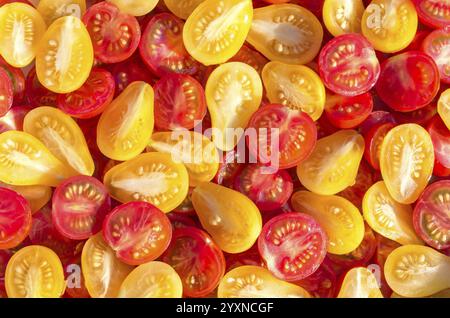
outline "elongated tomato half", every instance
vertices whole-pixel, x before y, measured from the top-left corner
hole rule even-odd
[[[48,26],[57,19],[64,16],[71,15],[76,17],[80,19],[86,10],[86,0],[40,0],[37,6],[37,9]]]
[[[356,267],[347,272],[342,283],[341,288],[337,297],[338,298],[384,298],[379,287],[376,276],[368,269],[364,267]]]

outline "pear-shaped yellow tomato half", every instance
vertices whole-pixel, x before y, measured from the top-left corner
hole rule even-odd
[[[8,188],[22,195],[28,202],[30,206],[31,212],[34,213],[38,211],[47,204],[50,200],[52,196],[52,191],[51,187],[43,185],[19,186],[10,185],[2,182],[0,182],[0,187]]]
[[[412,209],[410,205],[398,203],[394,199],[389,193],[383,181],[380,181],[371,186],[365,194],[363,200],[363,214],[366,221],[373,230],[383,236],[399,243],[403,245],[408,244],[423,244],[422,240],[417,236],[413,228],[412,213]]]
[[[165,263],[157,261],[147,263],[143,264],[134,269],[126,278],[122,284],[119,293],[119,298],[181,298],[183,291],[182,281],[176,271],[169,265]]]
[[[442,93],[438,101],[437,108],[438,113],[448,129],[450,130],[450,88],[449,88]]]
[[[74,170],[66,166],[51,153],[43,143],[33,136],[27,133],[19,131],[8,131],[0,134],[0,181],[13,185],[38,185],[57,186],[60,182],[69,177],[74,175]]]
[[[322,43],[323,35],[323,29],[320,22],[313,13],[301,6],[292,4],[276,4],[255,9],[253,15],[253,20],[247,41],[270,60],[283,62],[290,64],[305,64],[311,62],[319,52]]]
[[[158,3],[158,0],[106,0],[119,8],[123,12],[135,16],[143,16],[151,12],[155,8]]]
[[[325,88],[321,79],[315,72],[306,66],[285,64],[280,62],[269,62],[264,67],[262,73],[262,77],[267,96],[271,103],[281,104],[295,110],[300,110],[308,114],[314,121],[320,118],[324,110],[326,98]]]
[[[208,79],[205,90],[208,109],[211,116],[213,141],[218,148],[224,151],[229,151],[233,149],[239,141],[243,134],[251,117],[261,104],[263,88],[260,77],[256,70],[247,64],[239,62],[230,62],[217,67],[211,74]]]
[[[265,268],[257,266],[240,266],[229,271],[222,279],[218,288],[218,297],[221,298],[311,298],[310,294],[300,286],[286,282],[275,277]]]
[[[378,284],[377,278],[369,269],[362,267],[356,267],[347,272],[342,283],[341,288],[337,297],[340,298],[383,298],[381,291]]]
[[[79,18],[81,18],[86,10],[86,0],[40,0],[37,6],[37,9],[47,24],[48,26],[52,23],[57,19],[64,16],[73,16]]]
[[[361,243],[363,239],[365,231],[363,218],[358,209],[349,201],[343,197],[318,195],[308,191],[299,191],[294,193],[291,199],[292,205],[295,211],[308,214],[315,218],[325,231],[328,237],[328,244],[327,249],[329,253],[342,255],[354,251]]]
[[[57,254],[47,247],[34,245],[25,247],[16,252],[9,261],[6,268],[5,279],[5,285],[7,294],[9,298],[59,298],[64,293],[65,287],[65,281],[63,267],[61,262]]]
[[[82,131],[76,122],[68,115],[55,107],[37,107],[26,114],[24,119],[23,130],[39,139],[59,160],[71,168],[79,174],[91,176],[94,172],[95,166]]]
[[[239,253],[248,250],[256,241],[262,229],[262,221],[260,212],[254,203],[244,195],[238,192],[222,186],[212,183],[202,183],[193,190],[192,195],[192,203],[203,227],[207,231],[222,250],[228,253]]]
[[[118,296],[120,287],[124,280],[133,269],[133,267],[124,263],[117,259],[115,251],[110,248],[104,240],[101,232],[90,238],[85,244],[82,251],[82,271],[86,288],[87,288],[89,295],[94,298],[113,298]]]
[[[450,289],[446,289],[442,291],[426,297],[424,298],[450,298]],[[400,295],[394,292],[391,294],[391,298],[409,298]]]
[[[317,194],[332,195],[342,191],[348,187],[354,184],[362,157],[364,152],[364,138],[354,130],[342,130],[323,138],[318,141],[314,150],[307,160],[303,161],[297,168],[297,174],[302,184],[309,190]]]
[[[397,248],[388,256],[384,268],[384,272],[386,280],[390,288],[396,293],[405,297],[426,297],[444,290],[450,288],[450,257],[440,253],[429,247],[418,245],[406,245]]]
[[[380,166],[382,177],[389,192],[396,201],[405,204],[410,204],[416,201],[427,185],[433,171],[434,163],[434,153],[433,144],[430,136],[424,128],[416,124],[404,124],[391,129],[387,134],[382,142],[380,156]]]
[[[144,150],[150,140],[154,126],[154,116],[153,112],[154,106],[154,93],[152,87],[148,84],[144,82],[133,82],[110,104],[102,114],[99,120],[97,128],[97,144],[102,153],[108,158],[119,161],[125,161],[135,157]]]
[[[78,18],[73,16],[64,16],[53,22],[48,28],[40,42],[36,56],[36,71],[39,82],[49,90],[58,93],[69,93],[75,91],[83,85],[89,76],[94,60],[93,46],[88,32],[82,21]]]
[[[186,20],[200,3],[204,2],[206,0],[164,0],[164,3],[169,10],[178,17]]]
[[[195,10],[191,13],[186,22],[183,29],[183,42],[189,54],[204,65],[211,65],[224,63],[234,56],[240,49],[244,43],[250,29],[253,13],[252,0],[206,0],[197,6]]]
[[[0,53],[7,63],[15,67],[24,67],[30,64],[35,57],[40,42],[46,30],[46,24],[38,11],[30,5],[17,2],[2,5],[0,12],[0,28],[1,32],[0,43]]]
[[[334,36],[351,33],[361,33],[361,21],[365,8],[362,0],[325,0],[323,6],[323,20],[326,27],[330,33]]]
[[[189,188],[189,179],[187,170],[183,164],[174,162],[170,154],[162,153],[153,152],[140,155],[133,159],[115,166],[108,171],[104,178],[104,183],[112,197],[123,203],[134,201],[144,201],[152,204],[165,212],[169,212],[181,204],[187,196]]]
[[[161,132],[153,134],[149,146],[150,150],[171,154],[173,161],[184,163],[187,169],[189,176],[189,186],[194,187],[200,183],[211,181],[217,173],[219,166],[219,155],[215,146],[208,138],[201,134],[196,132],[182,130],[171,132]]]

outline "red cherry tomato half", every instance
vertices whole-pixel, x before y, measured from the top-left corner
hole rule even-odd
[[[105,1],[94,5],[86,11],[82,19],[87,28],[92,40],[95,56],[100,62],[107,63],[117,63],[127,59],[137,50],[141,36],[141,32],[139,24],[135,17],[124,13],[111,3]]]
[[[31,107],[23,106],[16,106],[12,108],[2,117],[0,117],[0,133],[11,130],[23,130],[23,121],[26,114],[32,109]]]
[[[438,93],[440,84],[439,77],[439,70],[432,58],[422,52],[416,51],[409,52],[396,55],[386,60],[382,65],[381,74],[376,86],[377,93],[380,97],[388,106],[397,111],[408,112],[424,107],[430,103]]]
[[[413,222],[416,233],[429,245],[437,249],[442,250],[450,248],[450,180],[442,180],[432,184],[426,188],[418,200],[413,213]]]
[[[335,297],[336,293],[337,283],[337,278],[335,273],[329,261],[326,257],[319,268],[312,274],[306,278],[300,281],[296,282],[296,284],[304,288],[314,296],[320,298],[331,298]]]
[[[252,49],[245,45],[243,45],[236,55],[232,57],[229,61],[230,62],[240,62],[245,63],[251,66],[260,74],[261,74],[263,68],[268,62],[268,60],[262,55],[258,52]]]
[[[435,115],[427,127],[427,130],[433,143],[433,145],[435,156],[435,161],[434,174],[440,176],[444,173],[443,177],[447,175],[446,170],[450,169],[450,158],[449,154],[450,148],[450,132],[440,117],[441,116]]]
[[[371,93],[366,93],[361,95],[350,97],[335,95],[328,95],[325,108],[325,113],[331,123],[336,127],[343,129],[348,129],[357,127],[370,115],[373,109],[373,99]]]
[[[11,80],[8,74],[4,69],[0,67],[0,117],[5,115],[9,110],[11,107],[13,103],[13,85]]]
[[[131,265],[138,265],[149,262],[156,259],[165,251],[169,244],[172,236],[172,227],[169,219],[162,211],[150,204],[145,202],[130,202],[117,207],[106,216],[103,225],[103,235],[105,240],[116,253],[117,257],[124,262]]]
[[[450,25],[450,3],[446,0],[413,0],[414,4],[415,4],[418,15],[421,22],[431,27],[436,28],[443,28]]]
[[[71,93],[58,95],[57,100],[58,107],[67,114],[76,118],[91,118],[96,116],[103,112],[103,111],[113,99],[115,88],[115,84],[113,76],[107,71],[99,68],[95,68],[91,72],[90,76],[81,88]]]
[[[258,159],[259,163],[266,165],[278,166],[281,169],[291,168],[297,165],[307,158],[313,150],[317,139],[317,129],[315,124],[311,118],[305,113],[298,110],[292,110],[285,106],[276,104],[271,104],[260,108],[254,113],[249,122],[248,127],[254,129],[257,137],[255,141],[247,137],[247,144],[251,155]]]
[[[392,114],[391,112],[385,111],[373,111],[368,117],[360,126],[359,128],[362,135],[367,135],[371,129],[375,126],[377,126],[386,123],[391,123],[396,124],[396,120]]]
[[[176,229],[173,233],[172,241],[166,251],[161,257],[162,261],[172,266],[179,275],[183,284],[183,292],[186,297],[202,297],[207,295],[213,291],[218,285],[225,272],[225,261],[223,253],[220,249],[207,233],[194,227],[186,227],[184,228]]]
[[[4,59],[0,57],[0,66],[8,75],[11,81],[13,88],[13,101],[15,106],[22,102],[25,94],[25,77],[23,72],[20,68],[16,68],[9,65]]]
[[[64,236],[70,239],[77,240],[82,240],[87,239],[101,230],[103,221],[107,213],[110,213],[111,203],[111,199],[104,185],[99,181],[93,177],[80,175],[66,179],[56,189],[53,195],[52,204],[52,211],[53,223],[58,231]]]
[[[262,232],[258,240],[258,249],[268,268],[276,277],[288,281],[298,281],[307,277],[316,271],[324,259],[326,254],[327,237],[323,229],[313,218],[306,214],[294,212],[282,214],[272,219],[264,225]]]
[[[234,186],[235,190],[240,192],[252,200],[258,207],[262,211],[269,211],[281,208],[289,199],[293,191],[293,183],[289,173],[283,170],[279,170],[273,173],[268,173],[264,171],[265,167],[256,164],[246,165],[235,180]]]
[[[395,124],[388,122],[390,123],[384,123],[373,127],[369,131],[365,136],[365,144],[364,157],[367,161],[373,168],[379,171],[380,169],[380,158],[381,146],[385,136],[391,129],[395,127]]]
[[[184,46],[183,42],[182,33],[184,25],[184,21],[169,13],[162,13],[154,16],[150,21],[144,31],[139,47],[142,58],[147,66],[157,75],[162,76],[168,73],[176,73],[192,75],[196,73],[200,64],[190,56]]]
[[[439,69],[441,81],[450,84],[450,29],[446,30],[442,29],[443,30],[436,30],[432,32],[426,37],[422,43],[422,50],[427,54],[432,57]],[[449,11],[450,9],[450,2],[449,4]]]
[[[433,102],[428,105],[422,108],[409,112],[391,112],[395,119],[397,123],[402,124],[410,123],[414,123],[419,125],[426,126],[429,122],[437,113],[437,109],[436,104]]]
[[[231,188],[234,186],[234,181],[235,179],[245,166],[245,164],[247,161],[245,157],[242,153],[237,150],[233,150],[223,154],[222,162],[220,162],[218,172],[214,178],[214,182],[220,185]]]
[[[361,35],[357,34],[344,34],[336,37],[327,43],[323,48],[319,56],[319,73],[324,82],[325,86],[336,93],[345,96],[355,96],[363,94],[369,91],[376,83],[380,74],[380,65],[374,50],[370,43]]]
[[[206,101],[204,89],[198,81],[189,75],[179,74],[168,74],[160,79],[154,86],[155,100],[155,126],[161,130],[174,130],[180,128],[192,129],[199,122],[203,119],[206,114]]]
[[[9,249],[17,246],[26,238],[31,227],[31,210],[29,205],[25,198],[16,192],[6,188],[0,187],[0,249]]]
[[[36,70],[34,66],[29,72],[26,79],[26,97],[30,106],[34,107],[38,107],[43,105],[48,106],[57,106],[57,94],[48,90],[42,85],[40,83],[37,77]]]

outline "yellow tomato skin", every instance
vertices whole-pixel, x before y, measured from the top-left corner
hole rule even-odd
[[[190,187],[194,187],[203,182],[211,181],[215,176],[219,167],[219,155],[215,146],[209,139],[200,133],[189,131],[176,131],[172,132],[160,132],[153,134],[148,148],[150,150],[171,154],[172,158],[176,158],[176,162],[184,163],[189,175],[189,183]]]
[[[364,267],[356,267],[358,268],[353,268],[346,274],[342,284],[337,298],[384,298],[379,288],[377,280],[375,276],[371,271]]]
[[[305,161],[298,165],[297,170],[297,174],[302,184],[309,190],[315,193],[325,195],[331,195],[339,193],[348,187],[354,184],[363,154],[365,145],[364,138],[354,130],[340,130],[332,135],[319,139],[313,152]]]
[[[438,101],[437,108],[438,113],[448,129],[450,130],[450,88],[449,88],[442,93]]]
[[[167,8],[174,14],[180,18],[186,20],[192,13],[198,5],[205,1],[206,0],[164,0],[164,2]]]
[[[108,158],[119,161],[125,161],[135,157],[142,152],[148,144],[152,134],[154,126],[154,92],[151,86],[144,82],[133,82],[107,107],[100,117],[97,128],[97,144],[102,153]]]
[[[72,168],[76,173],[90,176],[94,173],[95,165],[87,145],[83,132],[75,121],[68,115],[56,108],[43,106],[34,109],[27,113],[24,119],[23,130],[39,139],[52,153],[56,157],[67,166]]]
[[[137,267],[126,277],[121,286],[119,293],[119,298],[181,298],[183,291],[182,281],[176,271],[169,265],[165,263],[157,261],[153,261],[141,265]]]
[[[2,35],[0,39],[0,53],[7,63],[15,67],[21,68],[30,64],[34,59],[40,42],[46,30],[46,24],[38,11],[32,6],[22,3],[10,3],[2,6],[0,10],[0,30],[2,30]]]
[[[312,298],[306,290],[299,286],[286,282],[275,277],[265,268],[257,266],[240,266],[229,271],[222,279],[218,287],[218,297],[221,298]]]
[[[394,250],[387,258],[384,268],[384,272],[386,280],[390,288],[396,293],[404,297],[427,297],[444,290],[450,288],[450,257],[440,253],[429,247],[418,245],[404,245]]]
[[[224,63],[234,56],[243,45],[249,32],[253,15],[253,8],[251,0],[207,0],[198,5],[186,21],[183,31],[183,42],[189,54],[204,65],[212,65]]]
[[[404,124],[391,129],[385,137],[381,146],[380,159],[380,167],[382,176],[388,190],[391,195],[397,202],[405,204],[410,204],[416,201],[427,185],[432,173],[434,165],[434,151],[431,138],[427,131],[422,127],[416,124]]]
[[[362,0],[354,0],[350,1],[342,0],[325,0],[323,6],[323,21],[328,31],[335,37],[340,35],[352,33],[361,33],[361,21],[365,8]]]
[[[81,265],[85,284],[90,296],[94,298],[114,298],[118,296],[121,284],[133,269],[133,267],[124,263],[117,259],[115,253],[107,244],[102,237],[102,233],[98,233],[90,238],[85,244],[82,251]]]
[[[189,179],[187,170],[183,164],[174,162],[170,154],[162,153],[152,152],[139,155],[133,159],[115,166],[108,171],[104,178],[104,183],[111,196],[117,200],[123,203],[134,201],[144,201],[152,204],[164,212],[169,212],[181,204],[187,196],[189,188]]]
[[[56,186],[65,179],[74,175],[74,171],[65,165],[60,161],[35,137],[27,133],[19,131],[8,131],[0,134],[0,181],[11,185],[20,186],[39,185]]]
[[[386,53],[392,53],[400,51],[407,47],[414,40],[418,25],[418,16],[414,5],[411,0],[373,0],[365,10],[362,18],[362,22],[361,26],[363,34],[376,50]]]
[[[223,251],[234,254],[246,251],[254,245],[262,229],[262,220],[260,212],[254,203],[244,195],[238,192],[213,183],[202,183],[193,190],[192,195],[192,203],[197,214],[204,229],[211,235],[213,239]]]
[[[59,298],[64,293],[65,287],[65,281],[63,267],[59,257],[48,247],[34,245],[25,247],[16,252],[9,261],[6,268],[5,279],[5,285],[7,294],[9,298]]]
[[[399,243],[403,245],[408,244],[423,244],[423,242],[417,235],[413,227],[412,218],[412,209],[411,205],[398,203],[394,199],[389,193],[384,182],[380,181],[370,187],[363,197],[363,214],[366,221],[373,230],[383,236]]]
[[[326,233],[328,238],[327,252],[340,255],[349,253],[355,250],[361,243],[364,237],[365,232],[363,219],[358,208],[346,199],[338,196],[328,196],[320,195],[307,191],[298,191],[292,195],[291,202],[294,210],[303,213],[310,214],[322,226]]]
[[[147,14],[151,12],[157,5],[159,0],[106,0],[119,8],[121,12],[127,13],[134,16],[142,16]]]
[[[94,56],[92,43],[88,31],[80,19],[73,16],[64,16],[54,21],[49,27],[45,33],[39,45],[36,56],[36,71],[39,82],[50,91],[61,94],[73,92],[81,87],[87,79],[93,66]]]
[[[273,61],[278,61],[289,64],[305,64],[311,62],[318,53],[321,47],[323,36],[323,28],[319,21],[312,12],[300,6],[292,4],[277,4],[259,8],[254,10],[253,20],[251,28],[246,40],[261,53],[269,59]],[[295,34],[294,38],[291,37]]]
[[[86,0],[40,0],[37,6],[37,9],[47,24],[47,25],[51,25],[55,20],[61,17],[70,15],[76,17],[80,19],[86,10]]]
[[[263,90],[263,86],[259,75],[256,70],[247,64],[239,62],[230,62],[221,65],[214,70],[209,77],[206,86],[205,91],[208,108],[210,114],[213,131],[212,135],[213,141],[218,148],[224,151],[231,151],[237,144],[252,115],[256,112],[261,103]]]
[[[20,186],[16,186],[7,184],[0,181],[0,187],[4,187],[12,190],[22,195],[28,202],[32,213],[36,213],[38,211],[47,204],[50,200],[52,196],[52,191],[51,187],[42,185]]]
[[[306,113],[315,121],[319,119],[323,113],[326,99],[326,93],[324,85],[318,74],[308,67],[300,65],[290,65],[274,61],[266,64],[262,72],[262,77],[267,96],[271,103],[281,104],[295,110],[300,110]]]

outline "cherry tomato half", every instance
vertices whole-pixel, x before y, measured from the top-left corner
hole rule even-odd
[[[450,24],[450,4],[445,0],[413,0],[414,3],[421,22],[425,24],[434,28],[444,28]]]
[[[331,123],[337,128],[346,129],[354,128],[360,125],[371,113],[373,109],[373,99],[371,93],[366,93],[361,95],[350,97],[335,95],[328,95],[326,100],[325,113]]]
[[[0,117],[2,117],[7,114],[7,113],[10,109],[13,103],[13,85],[10,78],[7,73],[4,69],[0,68]]]
[[[439,69],[440,75],[441,80],[449,85],[450,83],[450,30],[435,30],[428,35],[422,42],[422,50],[427,54],[432,57]],[[449,26],[450,24],[450,13],[449,15]],[[449,11],[450,9],[450,3],[449,5]]]

